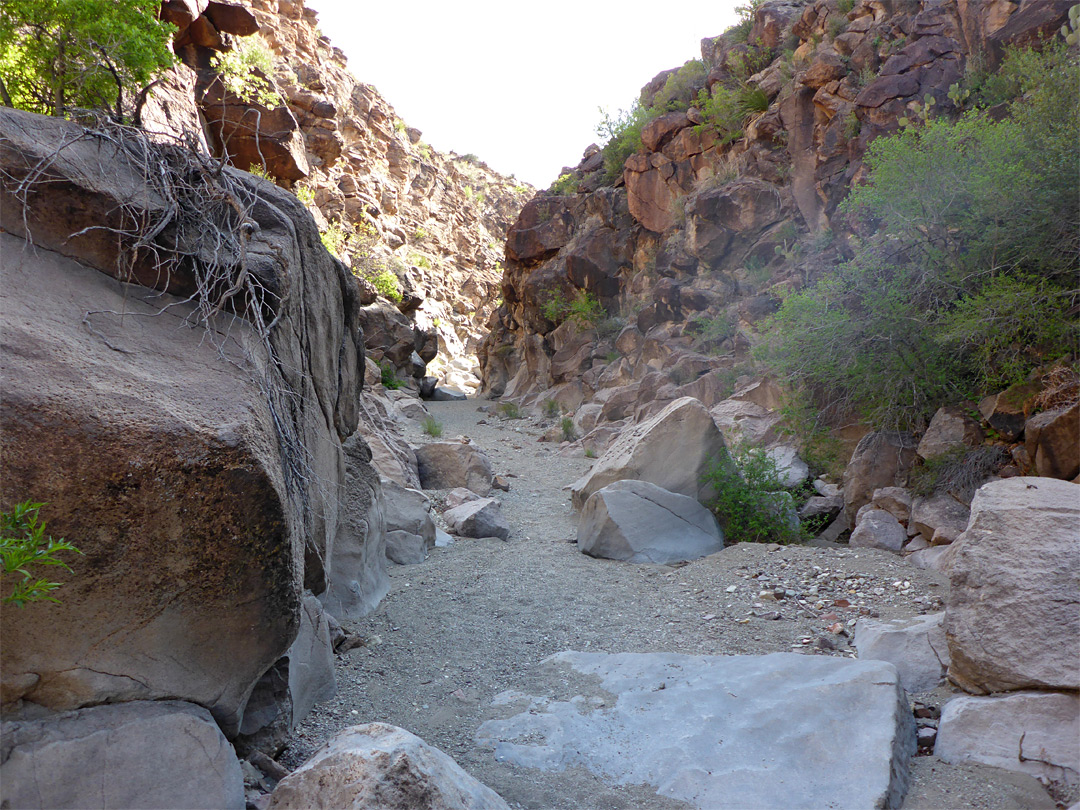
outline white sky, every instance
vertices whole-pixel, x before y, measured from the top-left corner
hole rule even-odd
[[[562,167],[576,165],[585,147],[598,140],[599,106],[612,111],[629,107],[644,84],[660,71],[700,57],[700,39],[719,34],[737,20],[734,8],[746,0],[669,0],[660,4],[582,0],[544,0],[534,3],[499,0],[411,0],[305,0],[318,13],[321,31],[347,54],[350,70],[360,81],[374,85],[409,125],[423,130],[423,139],[438,150],[477,155],[495,170],[544,188],[556,179]]]

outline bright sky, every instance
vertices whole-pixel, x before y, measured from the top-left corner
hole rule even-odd
[[[599,106],[614,112],[629,107],[644,84],[660,71],[700,57],[700,39],[719,34],[738,19],[733,8],[746,0],[671,0],[657,5],[593,0],[541,0],[535,3],[504,0],[416,0],[400,3],[383,0],[306,0],[308,6],[319,12],[320,30],[347,54],[350,70],[360,81],[374,85],[408,124],[423,130],[423,139],[439,151],[475,154],[495,170],[544,188],[557,178],[562,167],[577,165],[586,146],[598,141]]]

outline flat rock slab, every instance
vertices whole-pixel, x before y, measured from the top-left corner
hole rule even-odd
[[[915,753],[915,727],[894,667],[888,663],[782,653],[760,656],[691,656],[675,654],[611,654],[562,652],[544,661],[571,682],[585,675],[599,678],[596,690],[563,702],[510,693],[495,697],[495,705],[529,700],[526,710],[512,717],[486,721],[476,733],[479,743],[493,745],[497,761],[550,771],[582,766],[615,784],[650,784],[662,795],[708,810],[784,808],[899,808],[907,789],[910,757]]]

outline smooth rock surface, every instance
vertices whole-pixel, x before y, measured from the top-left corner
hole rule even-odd
[[[895,669],[890,664],[781,653],[763,656],[693,656],[674,654],[598,654],[563,651],[542,663],[556,676],[578,680],[582,674],[600,678],[592,693],[561,702],[532,697],[520,715],[486,721],[476,733],[480,743],[494,745],[496,759],[518,766],[550,770],[584,766],[612,784],[652,784],[658,793],[706,810],[790,808],[900,808],[907,787],[909,758],[915,753],[915,727]],[[511,703],[519,694],[496,695],[495,704]]]
[[[946,762],[976,762],[1026,773],[1038,778],[1071,785],[1080,783],[1080,699],[1074,694],[1042,692],[1019,692],[999,697],[958,697],[946,703],[940,720],[934,754]]]
[[[416,564],[424,561],[429,550],[434,547],[436,528],[431,512],[430,499],[421,491],[405,487],[389,479],[381,480],[386,521],[386,553],[389,560],[398,564]]]
[[[973,694],[1031,688],[1080,690],[1080,496],[1080,486],[1051,478],[1018,477],[987,483],[974,496],[969,527],[952,546],[951,586],[945,622],[951,657],[949,679]]]
[[[888,661],[896,667],[903,687],[909,694],[933,689],[943,681],[949,661],[949,655],[943,627],[943,613],[929,615],[889,621],[878,621],[871,619],[860,619],[856,625],[854,643],[860,659]]]
[[[302,766],[282,780],[272,794],[268,810],[510,810],[498,795],[468,774],[450,757],[404,729],[380,723],[349,727],[333,737]]]
[[[137,701],[94,707],[58,714],[42,720],[3,723],[0,745],[0,804],[6,808],[77,808],[84,810],[138,808],[149,810],[201,809],[210,810],[244,810],[245,800],[241,767],[233,750],[206,709],[181,701]]]
[[[845,501],[845,512],[850,527],[854,528],[856,515],[862,506],[871,501],[874,491],[880,488],[894,486],[910,466],[916,455],[916,447],[913,437],[906,433],[880,432],[867,434],[859,442],[843,474],[843,490]]]
[[[460,536],[476,538],[495,537],[506,540],[510,533],[510,526],[501,512],[498,501],[492,498],[484,498],[473,501],[468,501],[444,512],[443,517],[453,533]]]
[[[573,484],[571,490],[574,507],[580,510],[593,493],[616,481],[630,479],[647,481],[670,491],[702,501],[711,496],[711,488],[701,482],[701,478],[712,462],[718,459],[725,448],[724,440],[708,412],[698,400],[683,397],[671,403],[653,417],[623,432],[598,460],[591,471]]]
[[[920,534],[934,545],[946,545],[954,540],[967,528],[970,515],[970,510],[965,504],[961,503],[948,493],[940,493],[929,497],[920,497],[913,500],[909,522],[909,532]]]
[[[464,487],[485,497],[492,489],[493,472],[490,461],[481,449],[471,444],[459,442],[436,442],[423,445],[415,449],[421,485],[425,489],[448,489]]]
[[[577,542],[579,550],[591,556],[625,561],[661,564],[697,559],[723,549],[723,537],[711,513],[692,498],[670,492],[648,482],[627,480],[615,482],[594,493],[583,508],[578,527]]]

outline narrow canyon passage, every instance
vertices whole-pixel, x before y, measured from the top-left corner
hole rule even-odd
[[[740,544],[683,566],[635,565],[584,556],[575,547],[576,521],[565,487],[589,469],[592,460],[563,456],[557,445],[536,441],[549,425],[536,419],[503,419],[483,412],[489,402],[427,402],[428,409],[444,429],[443,441],[465,436],[489,454],[496,473],[510,481],[510,492],[495,492],[513,529],[509,541],[463,538],[433,551],[422,565],[390,566],[391,592],[372,615],[345,627],[365,639],[365,644],[338,657],[338,693],[301,724],[282,760],[297,766],[340,728],[377,720],[406,728],[446,752],[515,807],[558,810],[689,807],[684,803],[657,795],[655,786],[613,786],[584,768],[547,772],[497,763],[490,747],[477,744],[474,736],[482,721],[514,713],[491,703],[500,693],[513,692],[569,700],[587,685],[539,663],[562,650],[597,652],[671,652],[706,655],[788,652],[822,636],[822,620],[791,602],[761,604],[757,595],[767,586],[803,587],[825,571],[844,579],[863,578],[859,588],[882,618],[917,615],[919,605],[944,596],[948,581],[939,574],[914,569],[892,554],[865,550]],[[905,807],[1038,807],[1044,799],[1003,772],[917,758],[913,763],[914,781]],[[433,440],[410,422],[406,437],[414,445]],[[838,647],[827,654],[854,656],[843,637],[835,637]],[[900,594],[891,583],[910,581],[910,593]]]

